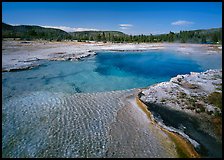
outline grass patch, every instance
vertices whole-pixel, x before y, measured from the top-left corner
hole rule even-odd
[[[218,79],[222,79],[222,76],[218,75],[215,75],[211,78],[214,80]]]
[[[216,88],[216,90],[222,91],[222,88]]]
[[[197,113],[205,112],[204,102],[204,98],[202,97],[187,97],[185,102],[187,106],[186,109],[195,110],[196,114]]]
[[[217,86],[222,87],[222,83],[218,84],[215,83],[211,83]]]
[[[193,110],[195,109],[195,107],[189,106],[187,106],[186,109]]]
[[[193,98],[189,97],[190,98],[187,98],[189,105],[195,108],[196,106],[195,102],[197,101]]]
[[[187,96],[187,94],[183,92],[178,92],[178,98],[186,98]]]
[[[222,83],[220,84],[213,84],[217,86],[216,90],[222,91]]]
[[[199,112],[205,112],[205,109],[203,104],[199,102],[197,102],[195,103],[197,110],[198,108]]]
[[[189,83],[190,82],[185,82],[180,85],[183,86],[185,88],[194,89],[198,89],[200,87],[198,85]]]
[[[215,132],[218,136],[222,136],[222,117],[214,117],[212,120],[213,124],[215,128]]]
[[[222,93],[218,92],[214,92],[208,95],[208,101],[211,105],[212,104],[217,107],[221,109],[222,111]]]

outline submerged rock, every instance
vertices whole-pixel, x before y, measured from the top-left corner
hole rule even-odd
[[[86,58],[91,56],[96,55],[96,53],[91,51],[86,52],[88,53],[73,54],[68,54],[60,56],[52,57],[54,58],[49,58],[49,60],[58,61],[68,61],[83,60],[81,59]]]
[[[7,68],[2,68],[2,72],[11,72],[18,71],[27,70],[40,66],[39,64],[31,64],[33,63],[29,64],[23,63],[25,64],[20,64],[15,66],[5,67]]]

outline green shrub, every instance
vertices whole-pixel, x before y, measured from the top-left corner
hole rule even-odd
[[[209,95],[208,96],[208,101],[211,105],[212,104],[217,107],[221,109],[222,111],[222,93],[218,92],[214,92]]]

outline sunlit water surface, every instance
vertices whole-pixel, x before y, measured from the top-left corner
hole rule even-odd
[[[145,52],[101,52],[96,57],[92,57],[81,61],[46,61],[39,67],[29,70],[14,72],[3,73],[2,79],[3,89],[3,96],[5,97],[19,95],[25,92],[34,91],[45,91],[72,93],[86,93],[107,91],[146,87],[153,84],[164,81],[168,81],[170,78],[180,74],[186,74],[192,72],[197,72],[204,71],[208,69],[217,69],[221,68],[221,54],[206,55],[202,54],[193,54],[189,55],[178,53],[171,53],[160,51],[149,51]]]

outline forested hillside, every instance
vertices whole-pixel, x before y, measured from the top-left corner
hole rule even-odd
[[[59,29],[47,28],[42,27],[38,26],[29,26],[27,25],[13,26],[3,23],[2,24],[2,38],[20,38],[24,40],[42,39],[45,40],[54,40],[58,41],[65,40],[90,41],[114,42],[117,43],[129,42],[129,43],[133,42],[137,43],[146,42],[166,42],[189,43],[222,43],[222,28],[218,28],[199,30],[185,31],[181,31],[178,33],[171,32],[166,34],[154,35],[128,35],[118,31],[94,31],[72,32],[68,33]]]
[[[13,26],[3,23],[2,24],[2,37],[5,38],[20,38],[24,40],[42,39],[47,40],[55,40],[59,41],[65,39],[71,39],[71,35],[68,33],[59,29],[47,28],[42,27],[38,26],[31,26],[27,25]]]
[[[73,39],[79,40],[79,41],[83,40],[98,41],[112,41],[117,38],[120,37],[122,37],[129,36],[121,32],[117,31],[84,31],[82,32],[75,32],[69,33],[72,35]]]

